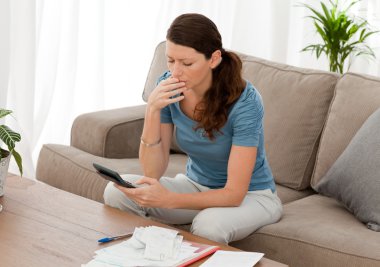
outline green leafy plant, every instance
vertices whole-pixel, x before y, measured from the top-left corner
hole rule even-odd
[[[0,139],[7,147],[8,151],[1,149],[0,150],[0,159],[9,155],[9,153],[13,156],[18,166],[21,175],[21,177],[23,172],[22,163],[22,159],[20,155],[15,149],[15,143],[20,141],[21,140],[21,136],[20,134],[15,132],[7,126],[5,125],[0,125]],[[12,113],[12,110],[0,109],[0,118],[2,118]]]
[[[365,43],[367,38],[378,31],[371,31],[366,20],[347,15],[353,5],[357,4],[361,0],[353,1],[345,9],[341,9],[338,0],[329,0],[331,6],[329,9],[322,1],[320,4],[322,9],[321,13],[307,4],[301,4],[302,7],[305,7],[314,14],[307,17],[312,19],[317,32],[324,41],[320,44],[314,44],[307,46],[301,50],[302,52],[307,51],[315,52],[318,60],[322,53],[326,55],[329,61],[329,67],[330,71],[343,73],[346,60],[349,59],[347,70],[350,68],[352,58],[362,55],[368,55],[369,57],[376,58],[372,49]]]

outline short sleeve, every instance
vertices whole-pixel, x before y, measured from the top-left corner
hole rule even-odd
[[[160,119],[161,123],[170,123],[174,124],[173,123],[171,112],[169,105],[167,106],[162,109],[161,110],[160,115]]]
[[[169,105],[168,105],[161,110],[160,115],[160,119],[161,123],[173,123],[170,109]],[[158,78],[156,85],[158,85],[161,81],[166,79],[170,77],[171,75],[170,71],[166,71],[165,73]]]
[[[171,76],[171,75],[170,71],[167,71],[161,75],[158,79],[156,83],[156,87],[162,80],[165,80]]]
[[[258,147],[260,142],[260,138],[262,134],[264,110],[262,99],[259,93],[254,89],[248,92],[243,98],[239,100],[235,106],[232,120],[233,126],[232,124],[233,131],[232,144],[240,146],[253,146]]]

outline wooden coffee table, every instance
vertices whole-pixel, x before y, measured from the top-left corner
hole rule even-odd
[[[0,202],[3,206],[3,210],[0,214],[0,265],[9,267],[14,266],[20,267],[49,266],[79,266],[90,261],[96,250],[122,241],[116,241],[103,245],[99,245],[97,240],[103,237],[117,235],[132,231],[138,226],[145,226],[154,225],[164,227],[168,226],[127,213],[88,199],[63,191],[37,181],[10,175],[6,181],[5,194],[0,198]],[[217,244],[224,250],[238,251],[238,249],[213,242],[184,231],[179,230],[185,239],[208,244]],[[264,258],[255,266],[262,267],[282,267],[287,266]],[[204,260],[198,262],[191,266],[199,266]]]

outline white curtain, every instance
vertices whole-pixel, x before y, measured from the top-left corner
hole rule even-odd
[[[217,25],[222,35],[225,48],[232,49],[267,59],[297,66],[328,70],[326,59],[316,60],[314,55],[299,52],[303,47],[319,40],[310,21],[305,18],[307,10],[298,6],[301,0],[209,0],[205,1],[193,0],[10,0],[0,0],[0,78],[0,106],[12,109],[17,120],[7,119],[7,124],[21,133],[23,139],[16,147],[23,157],[25,172],[25,176],[33,178],[39,151],[43,143],[69,144],[71,124],[77,115],[86,112],[142,104],[141,94],[156,44],[165,39],[166,31],[173,19],[182,13],[194,12],[201,13],[211,18]],[[369,61],[362,59],[354,61],[351,71],[380,76],[380,33],[369,40],[377,55],[377,60]],[[364,0],[353,10],[356,15],[366,18],[374,28],[380,29],[380,0]],[[306,0],[310,4],[318,8],[319,0]],[[12,162],[10,168],[11,172],[17,173],[17,166]]]
[[[31,156],[35,147],[31,146],[35,133],[34,116],[33,111],[35,104],[33,100],[35,96],[35,52],[36,30],[35,4],[35,0],[0,0],[0,101],[0,107],[14,110],[14,116],[17,120],[10,118],[5,123],[14,130],[22,134],[22,143],[16,144],[16,149],[21,155],[23,159],[25,172],[32,178],[34,175],[34,164]],[[18,173],[17,167],[12,158],[10,169],[11,172]]]

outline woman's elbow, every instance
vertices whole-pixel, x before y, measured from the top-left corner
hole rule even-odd
[[[228,198],[229,200],[228,202],[229,206],[234,207],[239,207],[242,203],[245,197],[246,193],[247,192],[230,192],[230,197]]]
[[[238,196],[237,198],[236,196],[233,202],[233,207],[239,207],[242,203],[244,199],[244,197]]]

